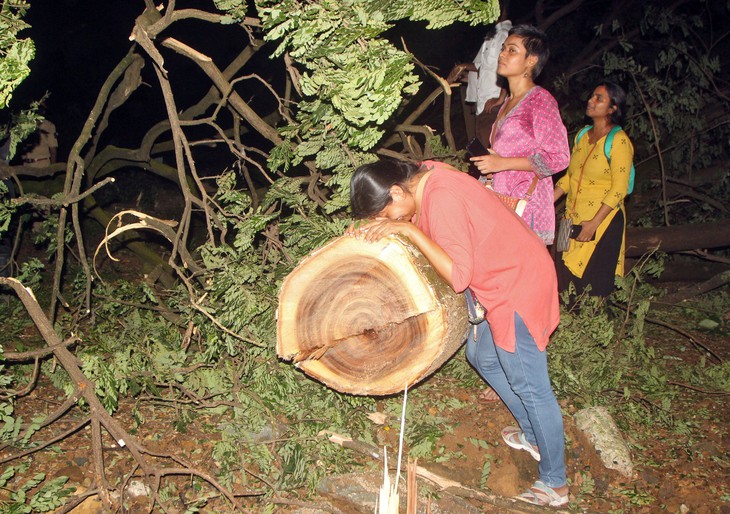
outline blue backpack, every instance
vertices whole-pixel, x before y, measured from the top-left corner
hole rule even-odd
[[[604,151],[605,155],[610,167],[611,161],[610,152],[611,152],[613,140],[616,133],[620,130],[622,130],[622,126],[615,125],[609,132],[606,137],[606,140],[604,146]],[[635,168],[633,162],[632,162],[628,187],[628,194],[632,193],[634,188],[635,172]],[[576,145],[584,134],[594,126],[588,125],[579,131],[575,139],[575,143]]]

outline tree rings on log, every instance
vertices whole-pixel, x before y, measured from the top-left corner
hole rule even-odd
[[[337,391],[360,395],[385,395],[399,392],[433,373],[461,347],[468,324],[464,299],[442,280],[416,247],[405,238],[390,236],[372,244],[347,235],[335,239],[306,258],[285,278],[280,291],[277,318],[277,355],[283,359],[293,361],[303,372]]]

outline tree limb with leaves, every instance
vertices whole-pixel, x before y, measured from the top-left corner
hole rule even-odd
[[[35,357],[42,362],[55,355],[67,377],[35,366],[68,392],[63,412],[49,419],[49,427],[80,402],[90,408],[83,422],[91,425],[96,490],[109,509],[115,504],[111,491],[123,489],[135,471],[114,483],[106,471],[102,439],[122,440],[152,489],[152,501],[164,505],[158,493],[164,476],[197,475],[240,511],[238,500],[226,486],[231,476],[216,477],[184,463],[177,467],[159,464],[179,457],[154,454],[132,436],[114,417],[120,396],[145,383],[137,397],[154,399],[182,413],[201,408],[233,407],[233,424],[259,430],[261,423],[281,416],[272,412],[273,405],[292,415],[309,409],[291,401],[307,389],[306,402],[319,402],[338,409],[323,420],[302,425],[293,418],[286,427],[288,435],[269,447],[270,461],[261,460],[261,451],[239,454],[264,489],[243,493],[254,497],[312,482],[319,474],[311,464],[323,449],[310,443],[293,469],[283,463],[302,439],[333,424],[341,429],[354,422],[347,413],[372,400],[347,398],[313,384],[303,384],[295,371],[278,362],[272,348],[277,287],[298,260],[342,231],[346,222],[347,186],[351,172],[387,134],[384,124],[421,85],[412,63],[414,57],[381,37],[398,19],[424,20],[434,30],[454,22],[485,23],[497,18],[496,2],[467,1],[460,5],[432,0],[415,2],[311,3],[264,1],[256,5],[260,19],[247,16],[247,2],[215,2],[222,12],[177,9],[174,1],[158,8],[148,0],[131,33],[132,47],[107,78],[68,157],[63,191],[45,206],[57,208],[55,234],[49,246],[55,268],[49,305],[45,314],[22,282],[4,278],[22,301],[49,346]],[[81,223],[83,211],[110,226],[103,245],[133,233],[159,232],[171,242],[165,262],[170,281],[152,272],[140,286],[148,300],[131,301],[94,274],[94,259],[85,251],[89,241]],[[113,174],[123,173],[132,165],[171,181],[179,189],[181,209],[175,224],[141,213],[125,218],[106,212],[96,199]],[[103,146],[104,135],[113,125],[114,117],[137,92],[150,68],[168,115],[141,135],[137,149]],[[238,26],[243,37],[240,53],[227,63],[218,63],[174,31],[181,20],[200,23],[214,30],[217,24]],[[179,57],[191,62],[200,72],[196,80],[210,84],[206,94],[189,107],[179,105],[175,82]],[[252,56],[273,45],[272,61],[285,69],[286,83],[271,83],[245,69]],[[201,172],[198,149],[213,145],[230,153],[229,167]],[[425,157],[442,150],[429,128],[399,126],[396,130],[426,134],[425,151],[412,141],[411,151]],[[107,332],[120,319],[140,334],[132,338]],[[150,362],[138,362],[139,344],[151,344],[156,356]],[[162,314],[176,324],[158,331],[145,324]],[[60,339],[56,332],[72,334],[93,332],[99,339]],[[193,220],[203,221],[203,242],[191,238]],[[2,173],[23,177],[23,167],[6,166]],[[155,160],[161,152],[172,152],[173,165]],[[65,274],[71,264],[80,271],[73,282]],[[95,354],[98,344],[112,350]],[[267,102],[250,102],[254,96],[267,98]],[[170,377],[170,358],[178,371]],[[156,308],[144,310],[149,300]]]

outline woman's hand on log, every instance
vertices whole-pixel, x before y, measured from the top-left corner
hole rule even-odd
[[[372,220],[359,220],[355,222],[346,230],[346,234],[368,242],[375,242],[386,236],[396,234],[400,234],[408,236],[415,226],[412,222],[390,220],[386,218],[376,218]]]
[[[345,234],[370,242],[374,242],[388,235],[399,234],[406,236],[410,241],[416,245],[440,276],[453,288],[454,286],[452,280],[453,260],[436,242],[431,239],[413,223],[408,221],[392,220],[385,218],[378,218],[371,220],[360,220],[350,225]]]

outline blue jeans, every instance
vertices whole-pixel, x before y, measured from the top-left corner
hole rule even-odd
[[[562,415],[549,380],[546,351],[540,351],[519,314],[515,312],[515,327],[516,335],[515,352],[509,352],[500,348],[495,345],[488,322],[483,322],[477,326],[476,337],[473,331],[469,330],[466,348],[466,357],[482,378],[494,389],[511,412],[528,441],[539,448],[541,459],[539,463],[539,477],[544,484],[552,488],[560,487],[566,484],[566,469],[564,457],[564,436]]]

